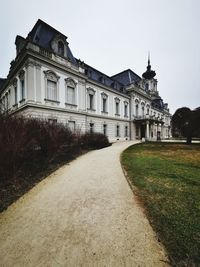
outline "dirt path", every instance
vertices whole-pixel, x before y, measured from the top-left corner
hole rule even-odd
[[[116,267],[127,266],[133,267],[138,266],[167,266],[164,251],[156,240],[155,235],[141,209],[136,202],[122,171],[119,159],[120,153],[134,142],[124,142],[115,144],[111,147],[89,153],[61,168],[39,184],[0,215],[0,266],[11,267],[17,266],[21,267],[38,266],[67,266],[71,267],[110,266]]]

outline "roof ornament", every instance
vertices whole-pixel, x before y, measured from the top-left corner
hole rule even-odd
[[[155,74],[156,75],[155,71],[151,70],[150,59],[150,53],[148,50],[148,63],[146,73],[145,71],[142,75],[142,77],[146,79],[150,79],[154,78]]]

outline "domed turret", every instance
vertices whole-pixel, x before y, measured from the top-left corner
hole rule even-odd
[[[151,69],[150,61],[150,57],[148,57],[148,64],[146,72],[145,71],[142,75],[142,77],[149,80],[155,77],[156,76],[156,72],[152,70]]]

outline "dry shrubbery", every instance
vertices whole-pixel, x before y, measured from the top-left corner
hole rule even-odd
[[[1,188],[0,195],[0,202],[4,196],[8,194],[10,186],[16,191],[18,187],[22,186],[18,184],[28,184],[35,183],[35,176],[43,176],[58,165],[71,160],[82,153],[86,150],[103,148],[109,145],[108,139],[102,134],[97,133],[89,134],[90,133],[82,134],[79,131],[73,132],[67,127],[62,124],[54,123],[42,120],[34,119],[35,118],[28,119],[23,117],[5,116],[0,114],[0,184]],[[4,190],[4,193],[2,197],[2,190]]]

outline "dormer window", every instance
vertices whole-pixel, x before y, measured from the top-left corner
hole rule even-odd
[[[64,45],[62,41],[58,41],[58,54],[62,56],[64,56]]]

